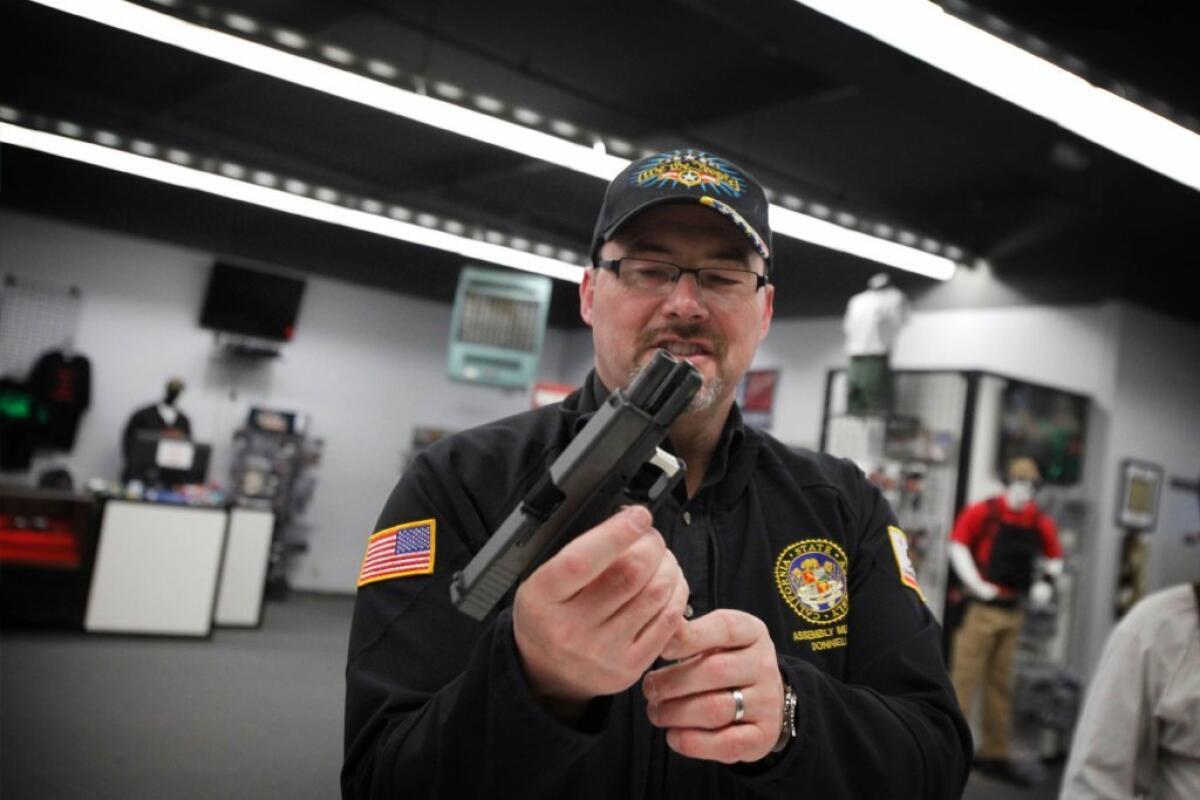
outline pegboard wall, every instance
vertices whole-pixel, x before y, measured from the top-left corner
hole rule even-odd
[[[6,274],[0,284],[0,374],[22,378],[28,373],[38,356],[50,349],[73,349],[82,305],[82,294],[78,287],[56,285],[12,274]]]

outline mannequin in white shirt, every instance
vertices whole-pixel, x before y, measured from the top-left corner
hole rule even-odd
[[[851,298],[846,309],[843,326],[850,363],[848,374],[848,410],[852,413],[888,413],[891,409],[891,394],[890,353],[901,328],[907,323],[910,314],[908,301],[904,293],[891,284],[888,273],[877,273],[868,282],[868,288]]]

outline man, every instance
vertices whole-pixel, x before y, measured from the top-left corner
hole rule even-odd
[[[1200,583],[1176,585],[1151,594],[1138,602],[1113,630],[1105,646],[1075,730],[1059,800],[1091,800],[1095,798],[1158,798],[1162,800],[1192,800],[1200,796]]]
[[[971,599],[953,645],[951,663],[953,682],[962,709],[969,714],[979,689],[983,686],[983,739],[976,767],[982,772],[1026,786],[1036,781],[1038,772],[1013,761],[1010,754],[1013,698],[1012,669],[1024,617],[1023,604],[1028,596],[1037,604],[1045,603],[1054,592],[1049,582],[1062,573],[1062,552],[1054,521],[1040,510],[1034,500],[1041,473],[1034,459],[1023,457],[1013,459],[1007,467],[1006,493],[968,506],[957,519],[950,542],[950,562]],[[1042,580],[1035,580],[1040,569]]]
[[[743,171],[721,158],[691,150],[659,154],[632,164],[614,179],[606,194],[580,293],[582,319],[594,330],[595,368],[581,389],[563,402],[448,438],[422,453],[392,493],[371,542],[387,551],[364,562],[349,651],[344,795],[451,797],[792,797],[809,789],[828,797],[958,797],[965,779],[970,740],[941,661],[938,626],[921,600],[893,514],[852,464],[812,453],[799,455],[743,424],[733,396],[771,322],[774,288],[768,281],[771,242],[764,191]],[[484,623],[475,623],[450,605],[448,584],[613,389],[625,387],[659,347],[689,360],[703,376],[703,386],[666,443],[688,464],[686,482],[654,513],[630,507],[573,539],[531,573]]]

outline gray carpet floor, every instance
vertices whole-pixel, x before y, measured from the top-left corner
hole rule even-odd
[[[329,798],[338,797],[344,683],[343,672],[353,599],[294,594],[285,602],[267,604],[260,630],[217,629],[210,641],[8,631],[0,639],[0,796],[8,800],[75,798]]]
[[[7,800],[91,799],[337,798],[341,750],[344,658],[352,608],[351,598],[295,594],[285,602],[268,604],[260,630],[218,629],[210,640],[94,636],[40,631],[8,631],[0,635],[0,798]],[[974,775],[964,796],[968,800],[1049,800],[1057,795],[1057,768],[1045,783],[1026,791]]]

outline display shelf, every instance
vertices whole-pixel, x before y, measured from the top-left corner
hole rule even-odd
[[[90,586],[84,626],[88,632],[187,636],[209,636],[212,625],[228,519],[225,509],[110,500],[105,504],[93,579]]]
[[[894,373],[895,398],[892,413],[863,416],[847,413],[845,397],[846,385],[844,372],[834,371],[829,378],[822,450],[854,461],[879,488],[895,512],[900,526],[909,537],[909,549],[926,602],[936,617],[942,618],[948,579],[946,544],[954,518],[962,445],[962,432],[967,401],[967,378],[959,372]]]
[[[0,485],[0,624],[6,627],[51,627],[77,629],[81,627],[94,558],[96,535],[96,504],[90,496],[67,492]]]

